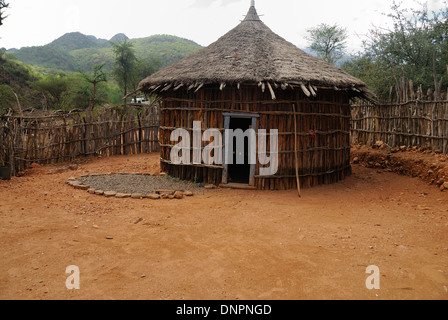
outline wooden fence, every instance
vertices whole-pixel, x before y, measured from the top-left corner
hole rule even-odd
[[[423,101],[418,99],[400,103],[376,105],[370,104],[361,104],[352,106],[352,121],[351,138],[353,143],[372,145],[377,141],[382,141],[391,147],[404,146],[418,146],[423,147],[448,154],[448,101],[444,100],[428,101]]]
[[[159,139],[158,135],[160,123],[160,105],[156,103],[151,106],[104,108],[91,117],[86,117],[83,113],[76,112],[53,114],[39,117],[27,116],[6,116],[0,117],[0,166],[11,166],[12,176],[24,170],[32,163],[46,164],[73,160],[79,156],[100,155],[110,156],[115,155],[125,155],[155,152],[159,151]]]
[[[27,168],[32,163],[47,164],[73,160],[79,156],[98,155],[109,156],[159,152],[160,105],[157,103],[150,106],[119,108],[103,108],[89,122],[82,113],[77,112],[54,114],[43,116],[0,116],[0,166],[12,166],[12,176]],[[448,154],[448,101],[428,101],[414,100],[401,103],[380,105],[366,104],[353,105],[351,109],[352,117],[351,142],[370,145],[379,140],[392,147],[403,146],[420,146]]]

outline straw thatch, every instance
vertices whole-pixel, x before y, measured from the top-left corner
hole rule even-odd
[[[205,85],[214,84],[223,87],[229,85],[239,85],[244,83],[267,84],[274,84],[283,88],[291,87],[314,88],[324,87],[339,90],[349,90],[353,96],[367,97],[369,92],[363,82],[340,69],[306,53],[273,32],[261,21],[254,6],[252,6],[244,20],[235,28],[211,45],[188,57],[162,70],[143,80],[139,86],[139,90],[145,92],[161,92],[178,89],[185,86],[189,89],[199,89]]]

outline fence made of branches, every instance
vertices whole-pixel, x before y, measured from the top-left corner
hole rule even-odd
[[[31,163],[45,164],[71,161],[81,156],[98,155],[108,156],[147,153],[159,151],[160,106],[157,102],[153,104],[129,107],[106,107],[89,116],[80,112],[58,113],[42,116],[23,115],[17,116],[0,116],[0,166],[6,166],[11,167],[12,176],[28,168]]]
[[[351,135],[352,143],[371,145],[376,143],[376,141],[381,141],[392,147],[406,146],[408,147],[417,146],[447,154],[448,152],[448,101],[444,100],[421,100],[417,99],[393,104],[360,104],[352,106],[352,124]]]

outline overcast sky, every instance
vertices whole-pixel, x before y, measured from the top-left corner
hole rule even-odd
[[[209,45],[237,25],[249,9],[250,0],[168,0],[164,1],[146,0],[39,0],[9,0],[10,8],[5,12],[9,16],[0,28],[0,46],[8,49],[47,44],[66,33],[76,31],[108,40],[117,33],[124,33],[131,38],[139,38],[157,34],[168,34],[190,39],[204,46]],[[301,48],[307,48],[306,30],[321,23],[336,24],[346,28],[349,33],[349,51],[354,53],[360,49],[362,42],[372,25],[383,26],[390,20],[382,14],[390,12],[391,0],[370,0],[366,1],[354,0],[274,0],[255,0],[256,8],[263,21],[276,33]],[[439,10],[447,6],[446,0],[427,0],[429,10]],[[414,0],[401,0],[404,8],[419,8],[418,3]]]

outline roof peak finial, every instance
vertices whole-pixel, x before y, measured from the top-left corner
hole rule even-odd
[[[255,0],[251,0],[251,7],[250,7],[248,12],[244,20],[242,21],[261,21],[259,17],[255,8]]]

